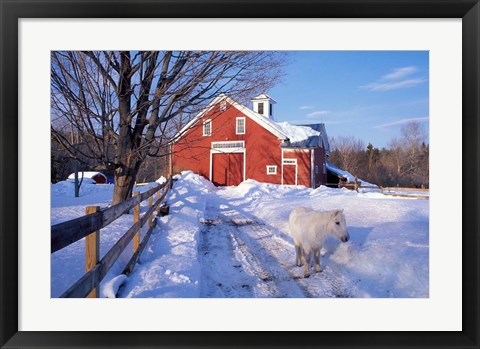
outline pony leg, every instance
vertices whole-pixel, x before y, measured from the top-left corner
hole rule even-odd
[[[321,249],[317,248],[313,250],[314,254],[314,258],[315,270],[317,272],[321,272],[320,261],[320,250]]]
[[[304,263],[304,277],[307,278],[310,276],[310,271],[311,255],[311,251],[308,252],[308,253],[304,250],[303,249]]]
[[[295,242],[296,260],[296,266],[301,266],[302,264],[302,256],[303,258],[302,251],[303,249],[301,244]]]

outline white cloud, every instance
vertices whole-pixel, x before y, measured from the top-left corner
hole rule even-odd
[[[383,76],[382,79],[387,80],[397,80],[402,79],[405,77],[418,71],[418,68],[414,66],[406,66],[408,67],[397,68],[395,69],[390,73]]]
[[[346,119],[342,120],[324,120],[321,122],[328,126],[329,125],[347,124],[354,122],[357,122],[357,120],[349,120]]]
[[[300,110],[305,110],[312,109],[315,107],[310,105],[306,105],[304,106],[299,107]]]
[[[305,116],[308,118],[313,118],[322,116],[332,113],[329,111],[317,111],[310,113]]]
[[[426,81],[425,79],[419,79],[410,79],[397,81],[385,82],[377,82],[371,83],[360,87],[367,89],[371,91],[386,91],[390,90],[407,88],[415,86],[420,84]]]
[[[388,123],[375,126],[374,128],[384,128],[401,125],[411,122],[427,122],[429,121],[429,117],[427,116],[428,117],[409,118],[402,119]]]
[[[365,89],[372,91],[386,91],[398,89],[410,88],[425,82],[427,80],[423,78],[406,78],[409,76],[417,72],[418,72],[418,68],[414,66],[408,66],[406,67],[396,68],[376,81],[359,87]]]

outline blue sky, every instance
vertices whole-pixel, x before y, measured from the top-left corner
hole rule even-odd
[[[429,101],[429,58],[428,51],[300,51],[288,53],[288,64],[285,69],[286,75],[281,83],[267,93],[278,102],[274,108],[275,121],[287,121],[295,124],[324,122],[329,137],[344,136],[353,136],[364,141],[366,146],[370,141],[376,148],[386,147],[391,139],[399,136],[401,127],[409,120],[418,120],[428,131]]]

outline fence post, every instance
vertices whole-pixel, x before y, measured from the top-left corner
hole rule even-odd
[[[85,254],[85,268],[86,272],[90,271],[97,264],[99,260],[100,248],[100,241],[99,237],[100,235],[100,231],[95,231],[85,237],[85,247],[86,245]],[[91,214],[99,211],[100,207],[98,206],[86,206],[86,215]],[[87,296],[87,298],[98,298],[99,296],[98,287],[95,287]]]
[[[140,229],[139,229],[134,236],[133,243],[133,252],[135,253],[137,250],[139,246],[140,242]],[[134,224],[138,222],[140,217],[140,203],[134,206]],[[134,192],[134,196],[137,196],[141,193],[137,191],[138,192]]]
[[[153,205],[153,195],[149,196],[148,201],[149,209],[150,211],[150,209]],[[153,211],[152,213],[148,219],[149,224],[149,228],[151,228],[153,225]]]

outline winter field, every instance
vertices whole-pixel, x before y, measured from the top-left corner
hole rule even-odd
[[[290,297],[294,298],[315,297],[362,297],[393,298],[429,297],[429,200],[387,196],[376,191],[354,191],[321,187],[314,190],[309,188],[268,184],[248,180],[235,187],[216,188],[208,181],[190,172],[184,172],[177,179],[167,197],[170,214],[160,218],[147,246],[133,272],[127,277],[121,273],[130,256],[133,247],[129,247],[106,276],[101,285],[101,297],[180,297],[239,298]],[[289,235],[288,220],[291,209],[302,206],[323,210],[344,209],[351,241],[343,243],[333,238],[328,239],[322,251],[321,263],[322,271],[303,278],[303,267],[296,267],[293,240]],[[51,225],[86,214],[85,205],[108,206],[114,186],[83,183],[79,198],[73,198],[73,183],[64,181],[51,186]],[[56,298],[84,274],[84,241],[81,240],[51,255],[51,295]],[[101,231],[101,258],[133,223],[133,215],[126,214]],[[135,190],[146,191],[153,183]]]

